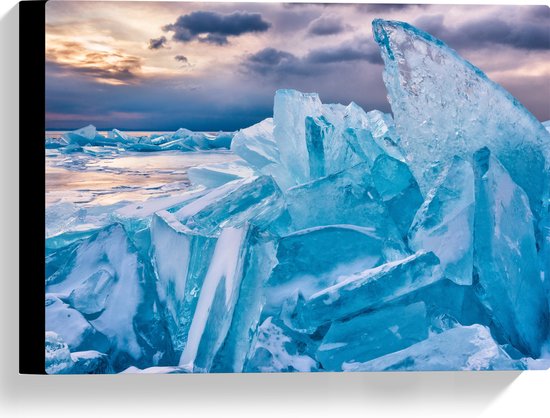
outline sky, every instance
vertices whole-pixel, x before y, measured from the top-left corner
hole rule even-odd
[[[382,78],[383,64],[372,35],[371,22],[375,18],[405,21],[438,37],[514,95],[541,121],[550,120],[550,8],[542,6],[347,4],[260,3],[120,2],[51,0],[46,5],[46,129],[76,129],[91,123],[100,129],[145,130],[175,130],[181,127],[202,131],[235,130],[246,127],[272,116],[274,91],[281,88],[291,88],[306,92],[318,92],[323,102],[348,104],[352,100],[368,111],[374,109],[391,112]]]

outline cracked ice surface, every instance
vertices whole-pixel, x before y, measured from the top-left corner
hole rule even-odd
[[[395,118],[376,110],[366,112],[357,105],[324,104],[317,94],[281,89],[274,94],[274,116],[233,134],[207,134],[187,130],[143,136],[114,130],[103,136],[92,126],[46,139],[49,188],[65,181],[64,187],[49,191],[46,215],[46,369],[48,373],[166,373],[423,370],[475,370],[547,368],[549,363],[550,217],[548,210],[549,123],[541,124],[509,94],[440,41],[406,23],[376,20],[373,29],[385,63],[384,77]],[[105,186],[105,174],[115,185]]]

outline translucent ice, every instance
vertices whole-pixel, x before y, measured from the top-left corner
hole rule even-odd
[[[199,186],[203,186],[207,188],[213,188],[218,187],[228,182],[239,179],[253,176],[254,172],[247,164],[236,161],[237,162],[226,163],[222,163],[214,165],[190,167],[187,173],[192,185]]]
[[[157,278],[156,287],[159,299],[165,311],[165,316],[173,347],[177,355],[182,352],[186,342],[200,292],[216,243],[215,238],[195,233],[187,227],[183,225],[170,213],[166,211],[159,211],[154,216],[150,227],[151,241],[151,257]]]
[[[67,345],[59,335],[51,331],[46,331],[45,336],[45,371],[49,374],[65,374],[70,373],[74,363],[71,357],[70,351]]]
[[[422,371],[461,370],[501,370],[524,369],[523,363],[512,360],[506,352],[496,344],[487,328],[480,325],[471,325],[473,326],[458,327],[448,330],[440,334],[436,334],[427,339],[402,350],[367,362],[351,362],[343,365],[343,371],[404,371],[409,370]]]
[[[96,128],[92,124],[87,126],[80,129],[63,134],[63,138],[67,140],[68,143],[72,143],[80,145],[85,145],[89,144],[96,138],[97,134]]]
[[[231,226],[238,227],[247,222],[266,229],[271,228],[284,228],[286,223],[285,218],[286,209],[282,194],[279,188],[272,178],[268,176],[259,176],[230,182],[213,190],[213,191],[175,212],[175,217],[190,228],[205,234],[218,234],[221,228]]]
[[[373,21],[374,37],[380,48],[385,65],[384,78],[400,139],[399,146],[405,151],[407,159],[425,194],[431,189],[440,169],[440,164],[448,161],[455,155],[467,157],[483,146],[488,146],[508,171],[513,179],[527,194],[534,212],[538,214],[550,164],[550,135],[543,125],[512,96],[500,86],[488,79],[482,71],[460,57],[456,52],[434,37],[405,23],[378,19]]]
[[[352,275],[333,286],[312,295],[302,306],[298,306],[298,315],[297,328],[301,326],[305,329],[310,329],[325,323],[379,307],[402,296],[415,291],[443,279],[438,259],[433,253],[420,251],[415,254],[404,259],[387,263],[375,268],[366,270]]]
[[[418,211],[409,232],[409,247],[415,251],[422,249],[433,251],[438,257],[445,272],[446,277],[458,284],[463,284],[467,285],[472,283],[474,224],[475,194],[474,189],[474,176],[472,166],[466,161],[456,156],[442,173],[439,179],[427,196],[422,206]]]
[[[526,193],[514,182],[506,170],[486,147],[475,153],[476,202],[475,217],[475,266],[474,281],[480,299],[489,310],[496,325],[515,347],[524,353],[535,357],[540,354],[540,347],[548,334],[549,318],[548,305],[540,275],[535,238],[534,221]]]
[[[179,365],[195,372],[208,372],[212,366],[214,358],[228,333],[238,296],[243,274],[243,264],[247,241],[248,225],[238,228],[227,228],[223,229],[217,242],[202,286],[184,350],[180,359]]]
[[[292,219],[293,226],[297,229],[303,229],[316,226],[343,224],[355,225],[373,228],[373,232],[382,238],[393,240],[397,242],[401,241],[400,233],[392,220],[375,187],[369,170],[368,163],[361,163],[347,170],[289,189],[286,193],[286,198],[288,210]]]
[[[274,137],[279,150],[281,162],[287,169],[295,184],[305,183],[311,179],[307,146],[306,141],[306,130],[305,121],[306,117],[313,117],[320,116],[322,112],[322,103],[316,93],[301,93],[294,90],[278,90],[275,95],[273,120],[274,124]]]
[[[428,324],[426,318],[426,309],[423,301],[411,305],[392,307],[357,316],[347,321],[337,321],[333,322],[318,349],[316,355],[324,370],[341,371],[343,362],[365,362],[392,352],[397,351],[428,338]]]
[[[278,148],[273,136],[273,118],[268,118],[257,124],[245,129],[243,129],[236,133],[231,144],[231,151],[239,156],[255,169],[260,170],[267,165],[272,164],[279,164],[280,160]]]
[[[380,197],[403,237],[406,237],[410,226],[417,210],[423,202],[423,198],[418,185],[409,168],[406,164],[386,154],[381,154],[376,159],[373,164],[371,172],[374,186],[379,193]]]
[[[112,373],[112,369],[110,365],[109,359],[106,354],[91,350],[79,352],[71,353],[71,358],[74,363],[71,370],[71,374],[107,374]]]
[[[254,346],[251,352],[251,357],[247,363],[246,372],[290,372],[294,371],[303,372],[315,371],[317,368],[317,363],[304,349],[306,346],[303,341],[292,339],[293,332],[286,327],[283,323],[268,316],[259,328]]]
[[[263,292],[263,288],[271,270],[276,263],[275,253],[276,241],[270,234],[262,232],[256,228],[251,228],[248,237],[246,253],[244,254],[242,278],[239,293],[229,331],[221,348],[215,357],[212,371],[219,372],[242,372],[258,327],[261,315],[264,311],[265,298]]]
[[[82,313],[93,328],[109,338],[109,352],[116,370],[127,368],[130,362],[137,364],[153,364],[153,355],[158,361],[171,355],[171,348],[167,341],[167,336],[159,314],[155,311],[156,293],[145,263],[138,255],[136,249],[129,240],[122,226],[113,224],[80,243],[76,249],[69,254],[65,264],[48,282],[46,291],[66,300]],[[97,349],[95,346],[80,345],[79,350]]]
[[[109,342],[106,336],[96,330],[79,311],[66,304],[54,295],[47,294],[45,302],[46,310],[46,317],[45,330],[54,332],[64,340],[72,351],[77,351],[85,349],[93,349],[101,351],[106,351],[109,347]]]
[[[286,235],[279,240],[277,248],[277,262],[265,287],[267,300],[264,311],[274,315],[282,305],[283,301],[298,289],[306,297],[337,283],[340,277],[349,275],[355,272],[374,267],[391,260],[406,256],[401,248],[386,241],[372,229],[350,225],[333,225],[327,226],[310,228]]]

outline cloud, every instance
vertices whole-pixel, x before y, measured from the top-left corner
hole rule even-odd
[[[85,75],[105,84],[128,84],[137,80],[141,71],[141,58],[123,53],[117,50],[110,51],[96,50],[92,50],[88,49],[78,42],[60,42],[47,49],[46,61],[54,63],[66,73],[72,73]]]
[[[308,28],[308,32],[310,35],[323,36],[332,35],[340,33],[345,30],[345,25],[336,17],[328,16],[330,17],[324,17],[322,16],[317,19],[311,22]]]
[[[184,64],[188,64],[189,62],[187,58],[183,55],[176,55],[174,58],[175,60]]]
[[[454,27],[450,27],[445,23],[444,15],[426,15],[415,20],[414,25],[441,39],[455,49],[474,50],[498,45],[527,50],[550,50],[550,13],[544,14],[541,9],[541,14],[530,18],[517,19],[513,24],[503,20],[497,15],[493,15],[475,20],[470,20]]]
[[[365,61],[371,64],[381,64],[383,63],[378,50],[374,42],[366,38],[358,38],[352,41],[344,42],[336,46],[330,47],[313,49],[303,56],[299,57],[289,52],[268,47],[246,57],[243,63],[244,68],[249,71],[264,76],[274,76],[279,77],[288,74],[308,76],[324,73],[330,70],[328,66],[333,65],[342,64],[354,61]]]
[[[166,46],[167,39],[164,35],[159,38],[153,38],[149,40],[148,47],[150,49],[155,50],[163,48]]]
[[[321,48],[310,51],[305,58],[307,62],[314,64],[318,64],[337,63],[353,61],[366,61],[372,64],[383,64],[379,51],[374,42],[366,38],[358,38],[351,42],[346,42],[334,47]]]
[[[258,13],[241,12],[237,11],[229,14],[222,14],[217,12],[207,11],[197,11],[178,17],[175,23],[164,26],[163,30],[167,32],[173,32],[173,40],[181,42],[189,42],[195,40],[202,42],[220,45],[224,45],[228,43],[228,36],[239,36],[248,33],[266,32],[272,24],[262,19],[262,15]]]
[[[299,58],[289,52],[283,51],[268,47],[248,56],[243,63],[245,68],[255,73],[262,75],[277,74],[281,74],[285,72],[292,73],[302,72],[300,69],[303,63]]]
[[[397,11],[401,11],[415,7],[422,8],[429,6],[425,4],[397,4],[387,3],[385,4],[357,4],[355,5],[358,10],[362,12],[369,13],[387,13]]]
[[[175,61],[176,61],[181,64],[180,68],[184,68],[189,69],[195,65],[193,65],[191,64],[186,56],[179,54],[175,56],[174,57]]]

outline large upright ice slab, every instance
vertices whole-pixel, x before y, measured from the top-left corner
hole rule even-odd
[[[409,168],[405,163],[386,154],[381,154],[375,160],[371,170],[373,183],[387,209],[399,230],[402,237],[406,238],[409,228],[418,209],[423,204],[423,198],[418,185]]]
[[[251,228],[248,237],[247,247],[244,256],[242,278],[231,324],[223,345],[215,357],[212,372],[242,372],[257,330],[261,316],[264,312],[265,298],[263,292],[263,287],[273,267],[276,263],[276,241],[272,235],[255,228]]]
[[[434,187],[428,194],[424,203],[417,213],[409,233],[409,247],[416,251],[422,249],[433,251],[438,257],[445,272],[446,277],[458,284],[468,285],[472,283],[473,255],[474,221],[475,202],[474,175],[471,164],[456,156],[442,173]]]
[[[540,275],[535,238],[534,221],[526,193],[514,182],[506,170],[486,147],[474,154],[475,165],[476,195],[474,255],[475,273],[474,282],[478,291],[479,298],[490,311],[495,324],[510,342],[523,353],[536,357],[540,354],[541,343],[548,337],[549,318],[548,305]]]
[[[352,123],[356,123],[361,126],[360,122],[353,119],[359,119],[361,115],[355,115],[360,108],[352,103],[346,108],[343,115],[337,111],[330,105],[324,105],[324,114],[318,117],[307,116],[305,120],[306,130],[306,143],[308,154],[310,177],[312,180],[336,173],[351,167],[365,161],[364,155],[360,152],[361,148],[350,142],[345,134],[348,124]],[[361,110],[365,118],[366,114]]]
[[[300,184],[309,181],[311,177],[306,139],[306,128],[305,121],[306,117],[316,117],[322,114],[322,104],[317,93],[303,93],[293,90],[277,90],[274,101],[274,112],[273,116],[274,130],[273,128],[274,137],[278,147],[282,164],[286,167],[289,172],[289,176],[294,180],[294,184]]]
[[[324,370],[333,371],[342,371],[342,363],[357,362],[365,362],[402,349],[428,338],[428,323],[426,317],[426,307],[422,301],[406,306],[391,307],[370,313],[357,316],[347,321],[337,321],[333,322],[318,349],[316,355]]]
[[[313,295],[302,305],[297,307],[297,328],[301,326],[305,329],[314,328],[325,323],[377,308],[396,299],[443,279],[439,261],[432,252],[419,251],[419,252],[404,259],[387,263],[375,268],[366,270],[355,274],[335,285]]]
[[[425,194],[430,190],[440,168],[438,163],[444,163],[456,155],[468,157],[479,148],[488,146],[507,169],[514,181],[527,193],[533,210],[537,215],[541,207],[542,194],[547,180],[550,154],[550,135],[541,123],[504,89],[492,81],[479,69],[463,59],[453,50],[434,37],[406,23],[376,19],[373,23],[374,37],[380,48],[385,64],[384,78],[402,149]]]
[[[249,226],[245,225],[239,228],[226,228],[222,230],[217,242],[205,277],[201,287],[199,296],[185,347],[180,359],[179,365],[195,372],[206,372],[210,371],[215,357],[222,345],[230,327],[243,276],[243,265],[247,247]]]
[[[185,346],[201,288],[209,266],[216,242],[216,238],[194,232],[180,222],[170,213],[164,210],[156,213],[153,217],[150,228],[151,242],[150,256],[156,275],[156,288],[161,305],[165,313],[165,318],[175,353],[180,355]]]
[[[407,256],[401,247],[385,240],[383,236],[379,236],[374,229],[349,225],[331,225],[305,229],[286,235],[279,240],[277,248],[277,262],[265,286],[266,304],[264,311],[271,315],[277,314],[285,299],[292,295],[296,291],[300,291],[304,297],[308,298],[313,294],[337,283],[341,277],[345,277],[358,271],[374,267],[389,261]]]
[[[366,362],[351,362],[343,365],[343,371],[424,371],[467,370],[477,371],[482,370],[512,370],[525,368],[522,362],[512,360],[508,354],[494,341],[488,329],[480,325],[453,328],[442,333],[433,335],[429,338],[400,351]]]

